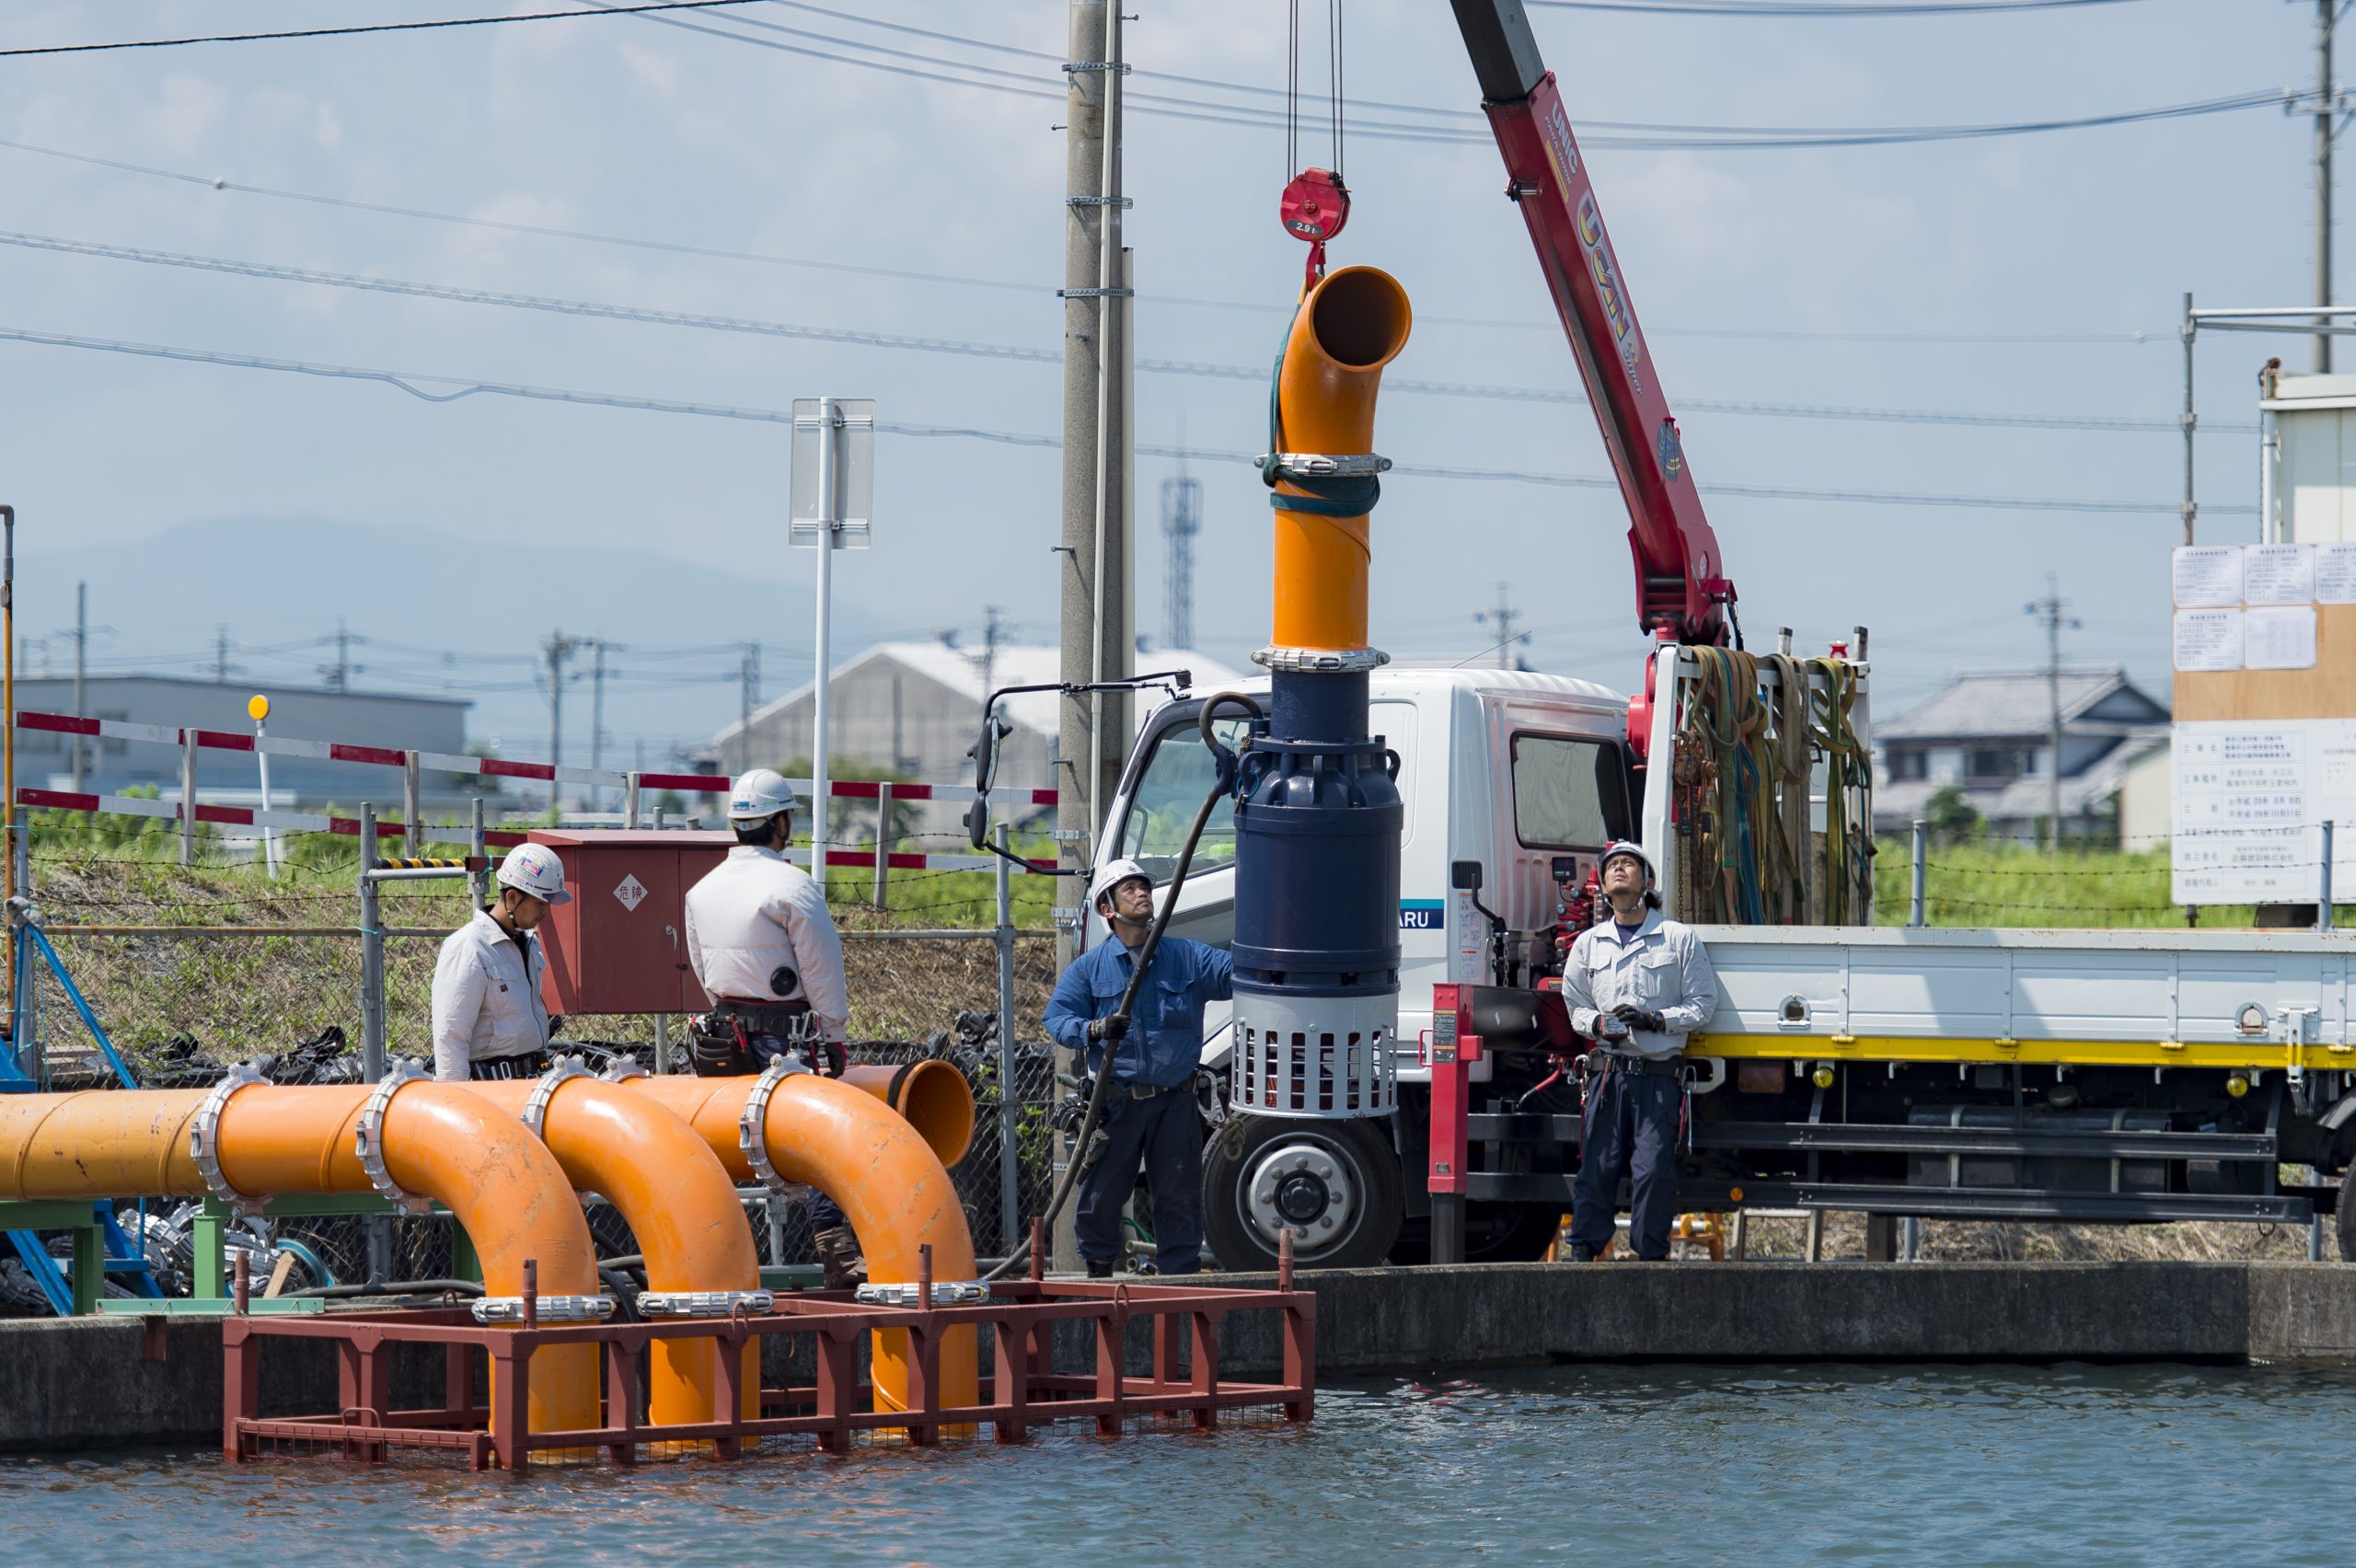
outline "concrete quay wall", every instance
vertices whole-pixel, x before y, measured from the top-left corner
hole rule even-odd
[[[1429,1370],[1539,1361],[1712,1361],[1727,1363],[2005,1361],[2356,1362],[2356,1265],[2296,1263],[1842,1263],[1487,1265],[1300,1274],[1318,1299],[1319,1372],[1327,1378],[1393,1369]],[[108,1317],[0,1321],[0,1452],[219,1442],[223,1363],[217,1319]],[[281,1342],[264,1357],[264,1411],[329,1410],[337,1395],[329,1347]],[[1233,1315],[1221,1327],[1223,1371],[1241,1378],[1274,1368],[1281,1355],[1276,1313]],[[439,1364],[422,1352],[412,1364],[395,1363],[397,1408],[439,1392]],[[1131,1349],[1141,1371],[1148,1347],[1142,1323],[1132,1324]],[[1268,1286],[1270,1275],[1216,1275],[1222,1285]],[[1077,1336],[1056,1357],[1068,1364],[1089,1354]]]

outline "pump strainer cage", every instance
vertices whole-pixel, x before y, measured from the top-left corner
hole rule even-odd
[[[1396,1109],[1397,1094],[1392,1040],[1396,1031],[1397,994],[1323,997],[1249,990],[1239,985],[1235,992],[1230,1090],[1230,1107],[1239,1113],[1306,1119],[1347,1119],[1388,1116]]]

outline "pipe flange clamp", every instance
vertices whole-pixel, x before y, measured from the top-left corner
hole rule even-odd
[[[545,1142],[543,1128],[545,1115],[556,1090],[568,1079],[592,1077],[579,1055],[564,1055],[556,1058],[549,1068],[537,1080],[521,1114],[521,1119],[535,1139]]]
[[[1253,462],[1271,479],[1313,479],[1375,477],[1392,468],[1392,459],[1374,454],[1330,455],[1278,452],[1259,455]]]
[[[211,1090],[190,1125],[190,1154],[203,1178],[211,1195],[226,1205],[239,1220],[252,1217],[260,1212],[267,1199],[240,1193],[226,1181],[218,1158],[218,1127],[228,1101],[240,1090],[267,1080],[255,1064],[248,1062],[236,1066]]]
[[[806,1074],[811,1070],[791,1056],[775,1056],[748,1092],[739,1121],[739,1147],[757,1180],[772,1191],[796,1196],[807,1191],[803,1185],[784,1179],[770,1163],[766,1145],[765,1124],[768,1103],[777,1088],[789,1077]]]
[[[647,1068],[640,1065],[634,1060],[626,1059],[609,1067],[598,1076],[603,1081],[617,1083],[624,1082],[636,1078],[650,1078],[653,1076]]]
[[[1292,673],[1352,673],[1370,670],[1391,663],[1390,654],[1378,649],[1335,650],[1272,647],[1254,651],[1252,661],[1274,671]]]
[[[546,1324],[602,1322],[611,1316],[617,1305],[613,1297],[602,1295],[539,1296],[535,1304],[537,1323]],[[524,1320],[524,1299],[520,1297],[483,1297],[472,1302],[471,1314],[477,1324],[520,1324]]]
[[[865,1284],[856,1288],[855,1300],[863,1305],[912,1309],[923,1305],[920,1286],[915,1283],[898,1284]],[[976,1305],[989,1301],[991,1290],[985,1281],[934,1282],[931,1305],[937,1307]]]
[[[774,1310],[774,1293],[766,1289],[735,1290],[643,1292],[637,1298],[637,1310],[647,1319],[696,1319],[733,1317],[740,1308],[748,1315],[767,1315]]]
[[[414,1216],[427,1213],[433,1200],[401,1188],[388,1171],[382,1152],[382,1128],[384,1117],[395,1094],[403,1087],[429,1077],[413,1059],[398,1058],[374,1089],[364,1106],[355,1131],[356,1153],[375,1191],[389,1200],[399,1213]]]

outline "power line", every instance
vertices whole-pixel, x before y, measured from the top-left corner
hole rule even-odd
[[[1062,362],[1057,350],[701,314],[431,283],[113,245],[0,230],[0,246],[456,303],[725,332],[1048,364]],[[1689,398],[1680,403],[1689,412],[1958,426],[2177,434],[2182,427],[2177,418],[1929,410]],[[1385,382],[1391,393],[1587,407],[1583,391],[1391,376]],[[1266,379],[1267,367],[1140,357],[1136,367],[1147,373],[1256,382]],[[2202,427],[2212,435],[2256,433],[2256,424],[2215,420]]]
[[[791,425],[791,411],[479,381],[459,377],[225,353],[209,351],[0,328],[0,340],[205,364],[387,384],[429,402],[445,403],[477,395]],[[2179,515],[2178,503],[1948,495],[1715,483],[1699,487],[1707,493],[1756,499],[2113,514]],[[1399,464],[1391,472],[1410,477],[1618,490],[1616,478],[1492,468],[1471,468]],[[878,432],[921,438],[971,439],[1021,447],[1060,448],[1061,437],[974,427],[877,421]],[[1204,458],[1243,464],[1255,462],[1253,454],[1138,444],[1136,452],[1147,456]],[[2256,515],[2255,505],[2212,504],[2204,509],[2220,515]],[[450,386],[446,394],[424,390],[429,384]]]
[[[603,13],[625,14],[715,8],[750,4],[753,0],[646,0],[642,3],[601,6],[596,11],[564,11],[513,14],[432,20],[367,24],[228,35],[208,35],[75,44],[23,47],[0,50],[0,57],[50,55],[168,48],[202,44],[292,40],[478,27],[518,22],[576,19]]]
[[[214,190],[462,226],[717,259],[1044,295],[1052,292],[1049,284],[756,252],[685,242],[534,225],[255,185],[2,138],[0,147]],[[2172,339],[2172,333],[2059,334],[1839,331],[1663,327],[1651,329],[1656,336],[1795,341],[1832,341],[1882,343],[2032,344],[2142,343]],[[1162,294],[1140,294],[1146,303],[1290,316],[1293,306],[1263,300],[1239,301]],[[1546,331],[1554,324],[1542,320],[1421,315],[1418,323]]]

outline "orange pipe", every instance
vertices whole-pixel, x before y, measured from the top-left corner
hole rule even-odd
[[[458,1085],[418,1082],[395,1093],[383,1119],[382,1144],[387,1170],[400,1187],[439,1201],[466,1227],[483,1265],[486,1292],[498,1297],[521,1295],[524,1261],[537,1259],[539,1288],[548,1295],[594,1295],[600,1289],[587,1223],[556,1159],[521,1126]],[[190,1150],[189,1131],[206,1090],[90,1090],[73,1094],[0,1096],[0,1199],[111,1198],[129,1195],[203,1196],[209,1191]],[[234,1093],[221,1115],[217,1144],[224,1178],[249,1197],[372,1192],[356,1150],[355,1130],[371,1086],[256,1086]],[[535,1353],[528,1414],[530,1431],[596,1426],[600,1406],[595,1347],[562,1345]]]
[[[918,1277],[918,1247],[930,1243],[936,1282],[971,1281],[978,1273],[965,1213],[944,1166],[916,1130],[871,1095],[843,1082],[801,1073],[783,1079],[771,1094],[763,1129],[768,1158],[781,1178],[818,1187],[840,1205],[859,1239],[872,1282],[914,1284]],[[740,1119],[755,1079],[660,1076],[627,1079],[622,1089],[658,1099],[689,1122],[737,1182],[756,1178],[737,1142]],[[961,1327],[943,1334],[940,1362],[941,1401],[945,1407],[971,1404],[978,1399],[977,1349],[974,1330]],[[906,1332],[892,1329],[873,1334],[872,1379],[879,1408],[906,1410],[909,1392]]]
[[[946,1061],[928,1059],[899,1066],[879,1065],[850,1066],[841,1079],[876,1097],[903,1116],[923,1137],[944,1167],[953,1169],[970,1150],[976,1120],[974,1095],[964,1075]]]
[[[1330,273],[1302,298],[1288,336],[1276,393],[1284,444],[1289,452],[1339,456],[1370,453],[1380,371],[1405,347],[1413,315],[1403,289],[1387,272],[1357,265]],[[1354,652],[1369,647],[1368,581],[1370,548],[1368,516],[1334,517],[1276,510],[1273,643],[1276,648]],[[1300,486],[1280,480],[1276,488],[1283,495],[1307,495]]]
[[[585,1075],[560,1081],[542,1115],[541,1138],[575,1190],[600,1193],[622,1214],[639,1245],[651,1291],[730,1291],[759,1288],[759,1268],[752,1236],[730,1175],[701,1136],[674,1111],[611,1083]],[[651,1346],[649,1419],[655,1424],[700,1423],[713,1420],[719,1391],[716,1341],[657,1340]],[[508,1115],[521,1116],[537,1085],[533,1080],[476,1081],[464,1086]],[[745,1345],[741,1404],[748,1418],[759,1413],[758,1344]]]

